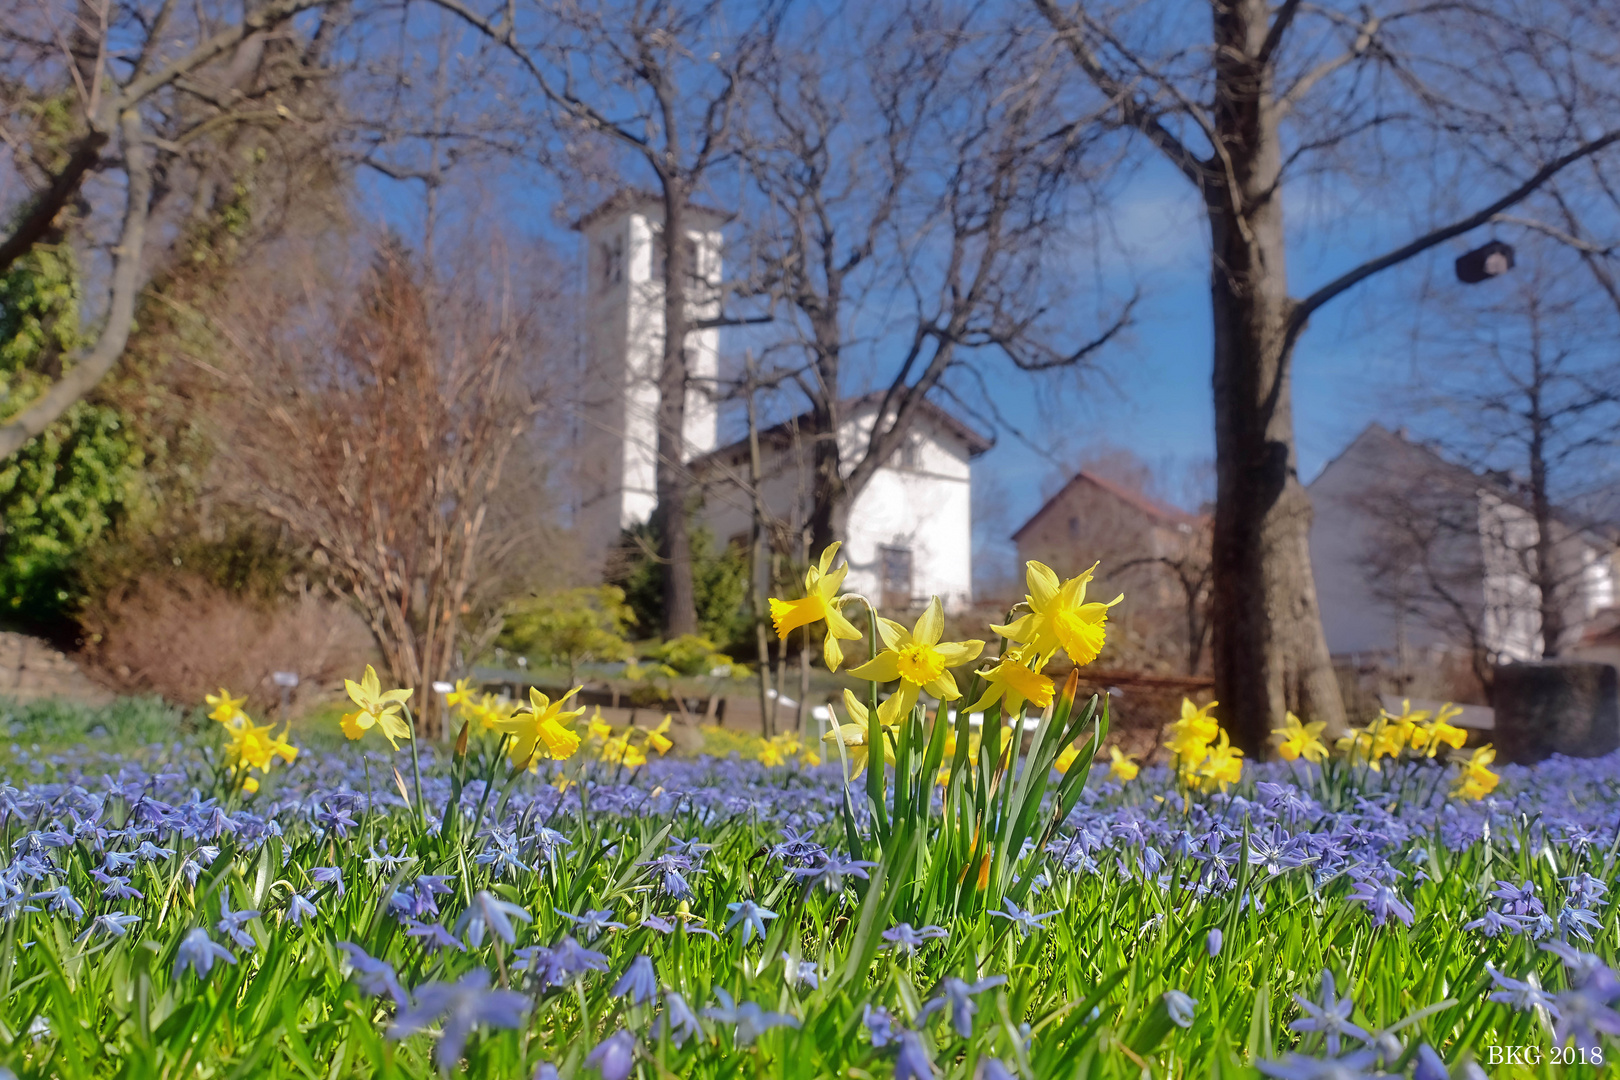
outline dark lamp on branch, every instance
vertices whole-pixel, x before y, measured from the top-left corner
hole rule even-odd
[[[1503,274],[1514,267],[1514,248],[1506,243],[1498,240],[1493,240],[1455,259],[1455,271],[1458,281],[1469,284],[1479,283]]]

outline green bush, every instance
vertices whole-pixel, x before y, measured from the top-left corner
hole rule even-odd
[[[612,662],[632,659],[634,651],[625,638],[626,630],[637,622],[637,615],[626,602],[625,591],[611,584],[554,591],[515,602],[507,609],[505,627],[498,642],[506,649],[567,667],[570,686],[574,683],[578,664],[585,662]]]
[[[139,494],[142,454],[121,413],[110,405],[86,399],[75,404],[57,422],[0,465],[0,596],[6,597],[1,615],[36,624],[57,621],[75,605],[76,593],[73,576],[77,558],[116,523]],[[68,356],[81,345],[79,276],[76,261],[67,246],[41,245],[16,262],[0,280],[0,422],[18,415],[51,385]]]
[[[749,601],[749,573],[746,552],[733,546],[720,546],[709,529],[695,526],[690,533],[694,594],[700,634],[711,642],[716,652],[731,653],[742,647],[752,650],[752,625]],[[651,526],[642,525],[623,533],[621,571],[614,576],[643,631],[655,632],[664,623],[664,568],[651,553],[657,550],[657,542]]]

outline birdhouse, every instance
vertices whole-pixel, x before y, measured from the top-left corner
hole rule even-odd
[[[1469,284],[1479,283],[1505,273],[1514,267],[1514,248],[1501,240],[1492,240],[1486,244],[1455,259],[1455,271],[1458,281]]]

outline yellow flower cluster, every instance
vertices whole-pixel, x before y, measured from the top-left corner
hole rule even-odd
[[[785,764],[790,760],[796,760],[804,766],[813,767],[821,763],[821,758],[816,752],[802,743],[796,732],[783,732],[763,741],[757,755],[757,761],[768,767],[775,767]]]
[[[1231,746],[1228,737],[1210,712],[1218,703],[1213,701],[1199,708],[1184,697],[1180,719],[1169,725],[1165,745],[1173,755],[1178,777],[1183,787],[1208,792],[1224,788],[1241,780],[1243,755],[1241,750]]]
[[[1046,565],[1031,560],[1027,565],[1028,592],[1023,603],[1024,613],[1007,625],[991,627],[1014,645],[987,668],[976,673],[987,685],[983,695],[964,709],[973,714],[999,703],[1003,720],[1016,723],[1029,705],[1044,710],[1052,705],[1055,683],[1041,671],[1061,649],[1077,667],[1095,661],[1105,643],[1107,611],[1124,597],[1105,603],[1086,601],[1086,591],[1097,565],[1064,582]],[[942,703],[958,701],[963,695],[952,670],[977,661],[985,646],[982,640],[944,642],[944,610],[938,597],[933,597],[912,628],[874,614],[881,649],[867,662],[849,671],[853,677],[898,686],[877,708],[880,727],[892,731],[909,715],[923,693]],[[833,544],[805,575],[805,598],[791,601],[771,599],[772,620],[781,639],[795,628],[826,620],[827,636],[824,652],[829,670],[836,671],[843,658],[839,640],[856,640],[861,635],[842,614],[842,607],[861,598],[837,595],[849,566],[832,567],[840,545]],[[841,746],[855,776],[866,767],[869,751],[869,709],[846,690],[847,722],[835,722],[822,741]],[[892,748],[884,746],[885,757],[892,762]]]
[[[250,774],[252,769],[267,774],[277,756],[290,765],[295,761],[299,751],[288,739],[290,724],[286,725],[279,736],[273,735],[274,725],[256,725],[242,709],[246,697],[232,698],[227,689],[221,688],[218,695],[207,694],[204,701],[212,707],[208,717],[220,723],[225,732],[225,762],[242,791],[251,794],[260,789],[260,779]]]
[[[344,733],[350,740],[357,740],[374,727],[387,738],[394,749],[398,750],[398,739],[412,739],[411,725],[403,715],[404,706],[412,694],[410,689],[381,690],[380,681],[372,666],[368,664],[361,681],[345,680],[345,688],[352,702],[358,707],[356,711],[344,714],[339,723]]]
[[[579,730],[580,718],[585,716],[585,707],[567,710],[563,707],[583,688],[577,685],[555,701],[536,688],[530,687],[528,704],[522,705],[510,699],[474,691],[469,679],[461,679],[445,700],[470,724],[476,724],[480,730],[496,732],[509,737],[507,755],[512,768],[536,771],[543,760],[561,761],[571,759],[586,745],[600,760],[634,769],[648,762],[648,751],[661,755],[669,751],[674,745],[668,734],[673,719],[667,714],[660,724],[649,730],[631,726],[615,736],[613,727],[602,718],[599,706],[585,723],[583,733]]]
[[[1450,723],[1463,709],[1448,702],[1434,712],[1413,709],[1409,700],[1403,700],[1401,713],[1397,714],[1382,710],[1379,717],[1364,728],[1353,728],[1336,742],[1337,749],[1353,762],[1379,772],[1383,758],[1398,759],[1404,755],[1434,758],[1444,746],[1459,751],[1466,743],[1466,731]],[[1465,762],[1452,790],[1452,796],[1479,800],[1494,790],[1500,778],[1487,767],[1494,761],[1495,751],[1490,745],[1477,748]]]

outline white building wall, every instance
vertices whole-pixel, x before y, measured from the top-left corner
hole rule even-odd
[[[919,606],[937,594],[948,611],[958,611],[972,604],[971,454],[959,438],[924,419],[913,433],[912,449],[879,469],[851,504],[848,533],[842,552],[850,567],[844,588],[884,604],[882,573],[884,547],[909,551],[912,570],[909,600]],[[769,512],[796,532],[809,517],[812,449],[807,438],[802,444],[768,448],[762,453],[763,495]],[[747,481],[745,465],[711,467],[700,519],[722,543],[749,535],[753,509],[745,488],[721,478],[725,467],[735,468],[735,480]],[[867,407],[846,418],[840,432],[841,459],[849,463],[868,438],[876,408]]]
[[[588,259],[587,309],[589,314],[586,390],[579,446],[580,522],[589,550],[604,550],[616,541],[620,530],[647,521],[656,505],[658,374],[661,362],[664,315],[659,253],[662,212],[655,202],[645,201],[593,219],[585,228]],[[689,384],[685,415],[683,459],[688,460],[714,449],[717,441],[717,408],[712,396],[718,374],[719,328],[711,327],[688,334]],[[721,234],[716,228],[701,227],[687,230],[696,251],[699,276],[711,286],[706,295],[694,296],[688,308],[693,319],[711,318],[719,314],[718,286],[722,269]]]

